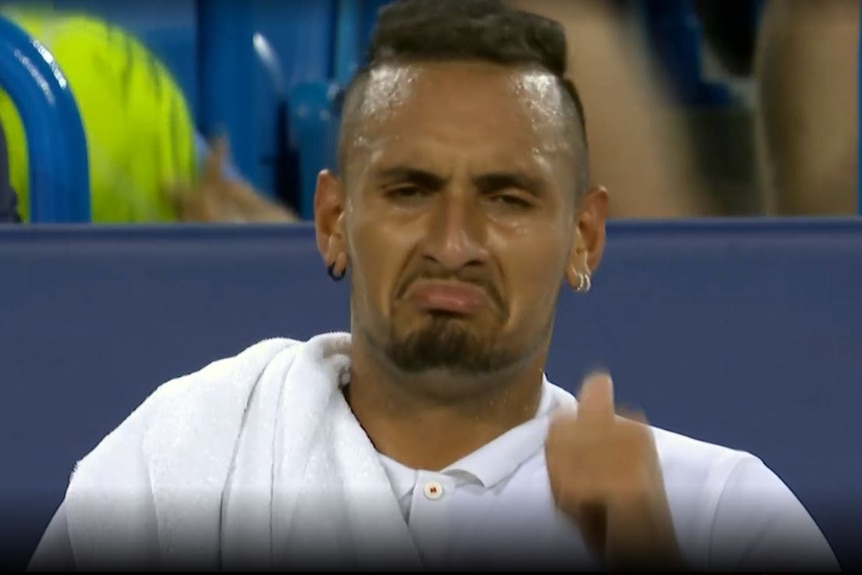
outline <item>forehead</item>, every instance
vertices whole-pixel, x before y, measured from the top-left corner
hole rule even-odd
[[[564,94],[553,75],[543,71],[527,68],[507,67],[475,62],[399,64],[377,68],[370,73],[361,105],[361,127],[356,135],[355,144],[373,146],[379,151],[382,144],[395,144],[394,149],[406,151],[413,145],[438,143],[474,150],[481,149],[503,155],[552,154],[571,149],[569,108],[563,104]]]

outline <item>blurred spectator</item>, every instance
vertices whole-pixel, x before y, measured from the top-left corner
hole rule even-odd
[[[245,181],[227,157],[227,143],[216,142],[213,150],[199,133],[196,137],[196,151],[200,168],[200,174],[194,185],[166,185],[163,190],[174,209],[178,220],[188,222],[298,222],[296,214],[278,204],[267,201]],[[0,207],[0,223],[22,223],[18,211],[17,196],[10,184],[5,136],[0,128]]]
[[[162,63],[131,35],[94,17],[7,8],[2,12],[49,48],[69,81],[84,124],[89,155],[90,193],[93,221],[99,223],[141,223],[183,220],[208,221],[242,220],[247,221],[292,221],[296,217],[276,204],[261,210],[256,194],[230,166],[224,165],[227,174],[198,173],[210,152],[204,140],[196,131],[183,93]],[[5,93],[0,92],[0,121],[10,141],[8,158],[9,180],[18,196],[18,214],[23,221],[29,221],[29,175],[30,165],[24,129],[14,104]],[[210,206],[206,211],[188,209],[188,197],[192,192],[204,195],[195,203]],[[184,188],[182,204],[166,192]]]
[[[857,213],[859,102],[858,90],[859,62],[860,0],[768,0],[763,13],[755,66],[759,89],[757,121],[757,143],[762,183],[770,215],[852,215]]]
[[[763,211],[768,215],[854,215],[858,213],[858,167],[860,0],[737,0],[698,0],[693,3],[708,44],[729,74],[739,77],[753,77],[757,97],[754,111],[757,173],[751,192],[761,191]],[[716,211],[705,198],[706,183],[697,171],[691,130],[679,115],[673,114],[663,79],[649,61],[648,50],[638,43],[631,2],[600,0],[508,0],[519,7],[562,21],[570,37],[571,74],[581,87],[586,106],[592,111],[589,121],[594,179],[608,184],[612,197],[613,215],[626,217],[702,215]]]
[[[635,15],[623,4],[606,0],[508,0],[515,7],[560,21],[565,27],[569,36],[570,74],[579,87],[586,107],[591,110],[588,120],[591,154],[591,170],[594,180],[608,186],[612,197],[611,212],[613,216],[627,218],[682,217],[713,214],[713,209],[700,182],[685,127],[674,110],[661,82],[656,80],[649,61],[643,58],[644,49],[630,33]],[[197,201],[192,213],[210,213],[202,207],[206,202]]]
[[[591,148],[591,169],[594,180],[607,186],[611,195],[611,216],[624,218],[681,217],[713,214],[713,209],[700,179],[685,124],[676,112],[646,48],[634,32],[636,15],[630,3],[605,0],[508,0],[513,6],[560,21],[565,26],[569,41],[570,75],[579,87],[586,109],[590,110],[587,122]]]
[[[764,0],[694,0],[708,44],[731,75],[754,76],[759,86],[756,113],[757,166],[766,213],[774,215],[856,214],[857,204],[859,0],[766,0],[759,30],[747,19]],[[708,199],[707,186],[698,164],[690,127],[673,104],[667,86],[645,43],[638,37],[636,16],[631,0],[507,0],[511,5],[561,21],[569,33],[570,74],[581,88],[586,107],[592,111],[588,120],[593,179],[610,187],[613,217],[683,217],[715,214],[718,208]],[[159,190],[140,191],[140,184],[129,185],[129,174],[108,178],[110,190],[93,195],[108,196],[119,216],[106,216],[98,201],[94,209],[95,221],[297,221],[296,214],[254,190],[228,161],[225,144],[211,150],[189,120],[182,120],[191,135],[187,161],[192,174],[162,157],[150,164],[168,168]],[[91,172],[102,174],[142,163],[141,156],[165,154],[156,148],[167,138],[154,132],[176,129],[176,97],[162,117],[125,126],[127,164],[105,167],[105,157],[98,157],[99,143],[89,142],[97,154]],[[21,195],[20,216],[27,217],[26,158],[21,161],[20,128],[12,125],[8,178]],[[106,114],[95,92],[113,89],[104,74],[89,76],[101,84],[81,89],[81,77],[72,77],[85,117]],[[134,46],[133,53],[153,63],[156,59],[129,36],[112,28],[111,33]],[[9,203],[14,197],[7,188],[0,192],[0,215],[14,212]],[[141,208],[143,197],[163,202],[159,209]],[[118,46],[117,39],[104,45],[102,53]],[[10,119],[0,107],[0,120],[7,126]],[[167,93],[180,90],[169,80]],[[152,80],[150,85],[163,87],[164,80]],[[184,154],[183,146],[173,146],[173,152]],[[171,78],[156,61],[162,77]],[[119,133],[109,122],[110,133]],[[64,54],[57,55],[62,67]]]

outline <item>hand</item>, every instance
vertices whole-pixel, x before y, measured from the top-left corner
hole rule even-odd
[[[212,145],[211,151],[204,163],[200,176],[194,187],[175,186],[167,190],[168,195],[174,204],[181,222],[234,222],[265,223],[296,222],[299,218],[293,213],[266,199],[245,182],[225,178],[223,170],[228,156],[228,146],[225,139],[217,139]]]
[[[664,486],[661,469],[651,430],[643,419],[622,417],[616,413],[611,378],[605,374],[596,374],[587,378],[579,394],[577,412],[558,415],[552,421],[545,445],[547,465],[552,492],[557,506],[577,524],[589,549],[603,559],[609,569],[634,570],[646,569],[679,570],[682,565]]]

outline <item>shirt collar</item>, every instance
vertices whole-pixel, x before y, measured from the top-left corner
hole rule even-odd
[[[548,380],[544,377],[539,408],[534,418],[514,428],[441,471],[441,473],[462,481],[479,483],[486,489],[492,488],[511,475],[524,463],[539,450],[543,449],[548,427],[550,414],[558,405],[552,386]],[[419,472],[380,454],[395,494],[399,499],[407,495],[414,487]]]

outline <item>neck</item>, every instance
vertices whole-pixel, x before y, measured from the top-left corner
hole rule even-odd
[[[438,471],[457,461],[513,428],[533,418],[538,410],[542,389],[544,357],[537,357],[510,373],[495,374],[485,379],[454,376],[449,373],[430,373],[419,375],[399,374],[366,350],[360,338],[354,337],[351,354],[351,379],[345,394],[352,410],[377,450],[381,453],[411,468]]]

